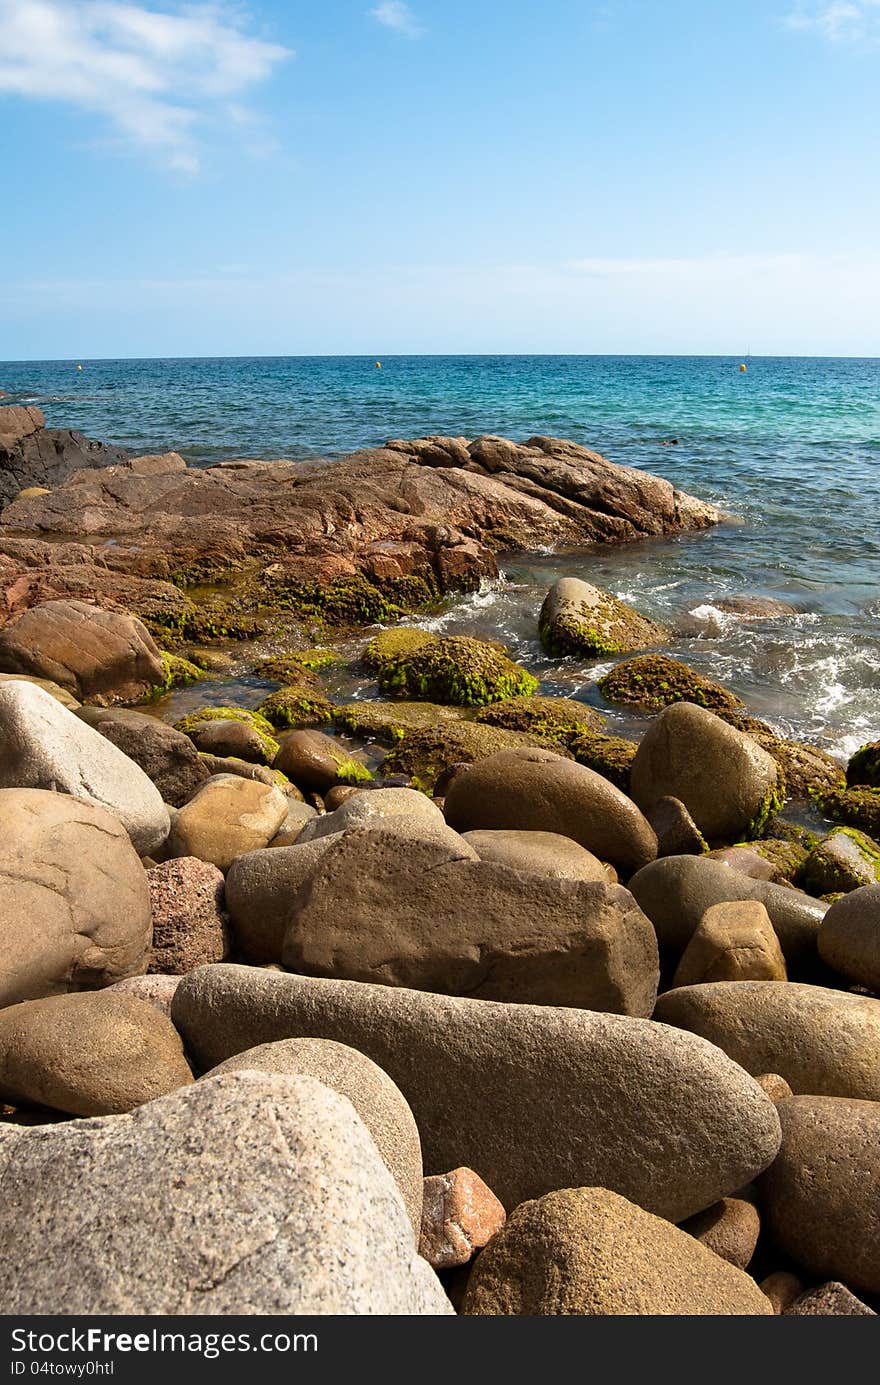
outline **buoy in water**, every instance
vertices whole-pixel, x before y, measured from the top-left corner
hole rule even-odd
[[[77,364],[76,368],[79,372],[83,370],[83,366],[81,364]]]
[[[380,369],[382,368],[381,363],[378,359],[375,363],[375,367],[376,369]]]
[[[740,373],[747,373],[747,366],[742,362],[739,367]]]

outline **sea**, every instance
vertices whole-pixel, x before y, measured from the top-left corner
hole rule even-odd
[[[750,709],[789,736],[813,742],[843,759],[867,740],[880,737],[880,359],[596,356],[397,356],[109,360],[0,363],[0,388],[12,402],[37,403],[52,427],[71,427],[139,453],[175,450],[196,466],[239,457],[329,459],[397,437],[497,434],[523,441],[536,433],[574,439],[621,463],[665,476],[677,486],[719,505],[731,519],[710,533],[589,550],[504,556],[502,579],[465,598],[452,598],[420,621],[431,629],[504,639],[541,680],[544,692],[576,697],[603,709],[615,734],[637,734],[640,719],[604,704],[596,682],[612,661],[547,660],[537,644],[537,612],[546,589],[559,575],[578,575],[609,590],[672,628],[670,653],[736,690]],[[795,614],[744,622],[718,609],[719,600],[741,594],[778,598]],[[352,675],[338,695],[369,696],[371,687]]]

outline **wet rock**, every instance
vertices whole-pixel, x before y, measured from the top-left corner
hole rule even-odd
[[[754,1254],[761,1228],[759,1214],[753,1203],[741,1198],[724,1198],[711,1207],[682,1223],[680,1229],[692,1236],[708,1249],[739,1269],[746,1270]]]
[[[445,1170],[463,1163],[479,1172],[507,1208],[557,1187],[608,1185],[659,1215],[681,1220],[742,1187],[774,1158],[780,1138],[774,1105],[740,1067],[704,1040],[649,1021],[556,1007],[511,1005],[354,982],[317,979],[222,964],[192,971],[179,983],[172,1014],[196,1060],[205,1068],[253,1045],[296,1035],[335,1039],[363,1051],[390,1076],[406,1097],[420,1131],[425,1167]]]
[[[613,704],[634,707],[644,711],[657,712],[674,703],[684,701],[715,711],[743,707],[741,699],[720,684],[704,677],[684,663],[661,654],[639,655],[618,664],[600,679],[598,686],[604,697]]]
[[[849,1287],[874,1293],[880,1291],[880,1180],[876,1154],[880,1139],[880,1104],[875,1100],[855,1100],[822,1096],[795,1096],[777,1105],[784,1138],[776,1162],[759,1180],[761,1202],[768,1228],[779,1247],[811,1275],[843,1280]]]
[[[873,990],[880,990],[880,884],[874,884],[853,891],[831,905],[822,922],[818,938],[819,954],[826,963],[842,975]]]
[[[865,834],[852,828],[838,827],[821,840],[808,857],[802,869],[801,877],[804,888],[816,895],[853,891],[863,886],[873,886],[880,883],[880,846]]]
[[[258,710],[277,729],[293,729],[314,727],[328,724],[334,720],[334,706],[311,679],[307,681],[302,680],[279,689],[264,699]]]
[[[703,916],[680,959],[673,983],[674,987],[684,987],[704,982],[756,980],[783,981],[787,979],[785,960],[765,907],[757,900],[723,902],[711,906]]]
[[[653,922],[661,945],[683,951],[708,907],[725,901],[756,900],[764,904],[788,964],[815,957],[816,940],[820,924],[828,906],[799,892],[768,882],[756,880],[728,866],[705,857],[671,856],[650,864],[634,875],[628,884],[640,906]]]
[[[737,870],[753,879],[773,881],[778,882],[781,877],[777,866],[757,851],[745,846],[735,846],[708,851],[708,859],[716,860]]]
[[[478,830],[464,833],[463,838],[483,861],[492,861],[518,871],[561,879],[616,883],[608,874],[611,869],[591,853],[570,838],[557,833],[507,830]]]
[[[626,793],[628,792],[630,769],[638,748],[637,743],[624,738],[589,732],[574,735],[568,742],[570,753],[577,762],[601,775]]]
[[[880,788],[880,741],[874,741],[863,746],[851,756],[846,768],[846,783],[851,787],[863,787]]]
[[[775,761],[751,738],[727,725],[712,713],[690,703],[678,703],[665,709],[650,725],[641,742],[630,771],[630,787],[633,798],[645,813],[650,812],[662,796],[674,796],[684,803],[700,831],[709,839],[735,838],[750,831],[757,836],[761,824],[780,807],[784,792]]]
[[[138,853],[146,855],[161,846],[169,833],[169,814],[156,787],[138,765],[40,688],[23,683],[9,683],[0,688],[0,783],[3,787],[52,790],[72,796],[112,813],[125,826]]]
[[[422,1221],[423,1187],[421,1145],[414,1118],[403,1096],[390,1078],[365,1055],[348,1046],[325,1039],[293,1038],[258,1046],[233,1056],[209,1071],[206,1079],[228,1072],[252,1071],[315,1079],[349,1100],[372,1137],[383,1161],[395,1180],[411,1221],[415,1236],[419,1236]]]
[[[159,719],[130,709],[83,707],[77,712],[80,719],[97,731],[138,765],[155,785],[165,803],[180,808],[209,776],[209,770],[200,758],[190,738]]]
[[[278,742],[254,727],[236,719],[204,720],[192,726],[188,735],[198,751],[222,757],[234,757],[251,763],[272,765],[280,748]]]
[[[39,678],[34,678],[21,674],[1,673],[0,678],[0,688],[7,683],[24,682],[40,687],[67,708],[72,711],[79,711],[81,707],[80,702],[66,690],[52,680]]]
[[[605,718],[596,710],[583,702],[561,697],[533,696],[512,698],[483,708],[475,717],[478,723],[536,736],[569,749],[571,740],[586,732],[599,732],[605,726]]]
[[[146,874],[127,833],[117,819],[104,810],[66,795],[42,790],[0,789],[0,882],[0,1006],[72,990],[100,987],[146,970],[151,935],[149,896]]]
[[[153,867],[147,871],[153,927],[153,943],[149,971],[180,975],[196,966],[221,961],[230,953],[224,905],[224,879],[221,871],[209,863],[192,857],[182,857]]]
[[[211,778],[221,775],[232,775],[271,787],[279,787],[289,801],[304,802],[304,796],[293,784],[289,783],[284,775],[265,765],[251,763],[232,757],[224,757],[211,755],[204,752],[198,752],[199,759]]]
[[[832,1281],[810,1290],[803,1294],[784,1310],[785,1315],[801,1316],[806,1315],[859,1315],[876,1316],[875,1312],[850,1292],[844,1284]]]
[[[322,794],[337,784],[356,784],[371,778],[370,771],[337,740],[317,730],[293,731],[283,739],[280,750],[273,763],[275,769],[280,770],[303,791]]]
[[[419,1252],[434,1269],[447,1269],[467,1264],[478,1250],[482,1249],[503,1226],[506,1218],[503,1206],[482,1179],[471,1169],[460,1167],[448,1173],[425,1178]]]
[[[256,963],[280,963],[285,933],[293,917],[293,907],[299,890],[314,870],[326,850],[339,839],[335,836],[325,836],[311,843],[296,843],[292,846],[250,851],[240,855],[232,862],[226,881],[226,904],[237,949],[245,960]]]
[[[404,701],[361,700],[333,708],[333,719],[337,728],[343,732],[373,739],[392,748],[413,731],[432,731],[448,723],[458,723],[463,715],[458,708],[424,701]]]
[[[431,637],[397,656],[384,658],[377,670],[377,679],[382,693],[401,697],[457,706],[480,706],[506,698],[529,695],[537,690],[538,682],[528,671],[511,661],[505,652],[494,644],[464,636]]]
[[[615,1193],[600,1187],[565,1188],[518,1207],[472,1269],[463,1305],[464,1314],[587,1315],[769,1315],[773,1309],[752,1279],[680,1230]]]
[[[36,1103],[77,1116],[96,1116],[125,1112],[192,1081],[178,1033],[169,1019],[146,1001],[106,990],[55,996],[26,1002],[0,1010],[0,1096],[7,1101]]]
[[[229,1073],[178,1091],[127,1116],[20,1133],[5,1148],[4,1197],[0,1206],[0,1230],[7,1241],[15,1240],[16,1256],[0,1262],[0,1297],[12,1313],[49,1314],[61,1302],[71,1314],[134,1314],[260,1315],[452,1313],[449,1303],[429,1266],[417,1255],[412,1230],[398,1191],[362,1121],[347,1100],[312,1078],[250,1073]],[[88,1197],[82,1197],[83,1169],[89,1170]]]
[[[348,798],[336,809],[310,821],[303,830],[299,839],[302,844],[333,834],[368,825],[378,825],[390,819],[425,823],[441,828],[446,827],[442,811],[425,794],[407,788],[387,788],[358,793]]]
[[[152,686],[164,683],[165,672],[161,654],[142,621],[120,611],[111,611],[77,600],[44,602],[13,616],[0,632],[0,670],[11,673],[21,673],[53,680],[81,701],[105,704],[116,701],[135,701],[144,696]]]
[[[596,773],[542,749],[514,749],[491,756],[451,782],[445,798],[445,812],[448,823],[459,832],[483,829],[506,829],[555,832],[568,836],[599,857],[626,872],[638,869],[656,856],[656,835],[640,811],[620,790]]]
[[[287,817],[287,801],[280,789],[230,774],[212,776],[176,815],[169,841],[170,854],[175,857],[194,856],[226,872],[237,856],[268,845]]]
[[[283,965],[298,973],[401,986],[492,1000],[578,1007],[648,1017],[653,1009],[659,975],[656,939],[651,925],[621,886],[521,873],[494,862],[477,860],[471,847],[447,828],[425,837],[420,822],[400,826],[351,829],[322,856],[293,903],[282,951]]]
[[[815,800],[818,806],[831,820],[865,831],[875,840],[880,838],[880,788],[856,786],[843,789],[832,789],[818,793]]]
[[[386,756],[382,764],[383,775],[401,771],[415,784],[426,791],[438,792],[438,787],[455,765],[479,762],[500,752],[512,749],[550,746],[532,733],[512,731],[498,727],[461,721],[457,723],[445,723],[431,730],[411,731]]]
[[[713,982],[669,991],[658,999],[654,1019],[697,1033],[724,1050],[736,1062],[753,1074],[776,1072],[786,1080],[794,1092],[880,1101],[880,1001],[818,986],[767,981]]]
[[[669,796],[663,796],[657,800],[647,817],[658,838],[658,856],[687,855],[701,855],[708,849],[705,839],[685,806],[679,799]]]
[[[542,645],[546,652],[555,657],[570,655],[589,657],[633,650],[667,642],[669,634],[662,627],[607,592],[577,578],[560,578],[553,585],[544,600],[539,617],[539,633]]]
[[[776,598],[761,597],[745,594],[738,594],[717,600],[713,603],[719,610],[738,616],[741,620],[772,619],[783,618],[798,614],[797,610],[788,603]]]

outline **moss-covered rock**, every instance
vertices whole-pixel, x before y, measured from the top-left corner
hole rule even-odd
[[[851,786],[863,786],[880,789],[880,741],[874,741],[863,746],[851,757],[846,769],[846,783]]]
[[[152,691],[152,697],[160,696],[177,687],[187,686],[205,677],[205,672],[192,661],[180,656],[163,651],[162,658],[165,673],[165,677],[162,683],[155,686]]]
[[[866,831],[873,838],[880,838],[880,788],[854,787],[814,792],[811,796],[823,812],[834,821]]]
[[[385,757],[381,769],[383,774],[407,774],[425,791],[431,790],[440,774],[459,763],[472,763],[503,750],[523,746],[538,746],[564,752],[535,736],[467,721],[452,722],[426,730],[413,730]]]
[[[785,780],[788,797],[794,799],[805,799],[829,790],[845,787],[844,770],[840,762],[817,746],[785,739],[767,724],[744,711],[719,709],[716,713],[725,721],[748,734],[775,759]]]
[[[793,884],[799,883],[801,870],[810,853],[810,848],[798,841],[775,837],[753,840],[749,845],[751,849],[774,866],[782,878]]]
[[[567,747],[571,741],[586,732],[599,732],[606,722],[600,713],[583,703],[572,699],[557,697],[533,696],[513,698],[490,705],[479,712],[475,720],[479,723],[539,736],[547,741]]]
[[[742,700],[720,684],[701,675],[685,663],[662,654],[649,654],[633,657],[617,665],[599,680],[599,689],[609,702],[653,712],[679,701],[691,702],[715,712],[743,708]]]
[[[532,695],[537,689],[539,683],[528,671],[512,661],[495,645],[463,636],[431,638],[408,652],[386,660],[376,672],[382,693],[409,699],[461,706],[480,706],[507,698]]]
[[[437,638],[425,630],[409,627],[397,627],[392,629],[384,630],[371,639],[363,651],[361,658],[365,667],[377,673],[396,660],[413,654]]]
[[[309,684],[299,682],[293,685],[280,688],[271,694],[259,705],[258,712],[277,729],[295,729],[299,727],[311,727],[329,724],[333,718],[333,703],[318,690]]]
[[[576,656],[589,658],[635,650],[668,642],[668,631],[604,590],[575,578],[562,578],[555,583],[544,600],[539,617],[539,633],[543,649],[553,657]]]
[[[262,734],[271,738],[274,728],[267,718],[259,712],[244,708],[231,706],[205,706],[187,715],[175,723],[175,729],[187,734],[197,725],[207,721],[216,721],[231,720],[243,722]]]
[[[637,743],[627,739],[591,732],[585,732],[571,738],[568,744],[569,751],[577,761],[609,780],[624,792],[628,792],[630,768],[638,747]]]
[[[267,603],[275,610],[289,612],[311,626],[349,629],[400,619],[410,612],[425,608],[437,600],[439,592],[435,581],[429,576],[414,575],[379,581],[360,573],[322,583],[296,580],[288,577],[272,583],[266,594]]]
[[[375,740],[382,744],[393,747],[413,731],[429,731],[437,727],[462,720],[463,713],[459,708],[427,702],[365,700],[334,707],[333,718],[338,729],[347,733]]]
[[[838,826],[819,842],[804,864],[800,881],[807,891],[818,896],[839,892],[848,892],[862,886],[880,883],[880,846],[863,832],[851,827]]]

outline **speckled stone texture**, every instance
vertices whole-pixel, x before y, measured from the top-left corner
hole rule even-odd
[[[452,1308],[432,1270],[416,1253],[412,1229],[399,1193],[364,1126],[348,1101],[312,1078],[230,1072],[140,1108],[134,1115],[19,1131],[0,1140],[0,1235],[17,1253],[0,1257],[0,1300],[11,1314],[92,1314],[226,1315],[231,1314],[452,1314]]]
[[[150,868],[147,874],[153,925],[153,943],[149,971],[179,975],[199,965],[222,961],[229,953],[226,917],[224,911],[224,877],[217,867],[192,857],[182,857]]]

